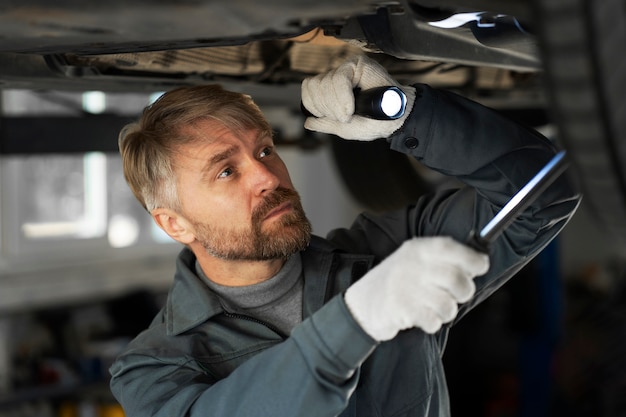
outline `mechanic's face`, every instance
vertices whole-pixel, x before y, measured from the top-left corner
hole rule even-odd
[[[272,138],[254,129],[237,134],[216,121],[202,121],[184,131],[203,139],[193,144],[184,146],[176,156],[175,163],[178,191],[182,209],[182,217],[188,222],[195,243],[200,244],[209,255],[223,259],[240,260],[266,260],[286,257],[306,247],[310,237],[310,225],[305,215],[298,195],[294,189],[286,167],[275,150]]]

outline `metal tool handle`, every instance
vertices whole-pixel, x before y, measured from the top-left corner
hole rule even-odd
[[[566,170],[568,163],[565,151],[560,151],[523,187],[518,191],[492,219],[478,232],[473,230],[467,240],[466,244],[481,252],[488,253],[489,247],[494,240],[504,232],[509,225],[533,202],[537,199],[546,188],[550,185]]]

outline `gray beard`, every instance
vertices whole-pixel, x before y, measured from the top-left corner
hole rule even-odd
[[[196,238],[202,245],[207,253],[214,257],[227,260],[252,261],[262,261],[283,258],[287,258],[297,252],[304,250],[309,245],[311,234],[311,225],[304,212],[297,192],[287,189],[279,188],[267,197],[253,212],[250,227],[235,230],[219,226],[213,226],[198,222],[194,222],[196,233]],[[269,212],[287,201],[291,202],[293,208],[292,212],[284,215],[271,226],[272,230],[262,231],[262,221]]]

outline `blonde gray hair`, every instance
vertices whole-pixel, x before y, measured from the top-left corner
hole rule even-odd
[[[271,135],[271,128],[258,107],[250,96],[226,90],[217,84],[204,86],[181,87],[164,94],[151,105],[145,108],[139,120],[127,125],[121,130],[118,140],[125,178],[136,198],[150,212],[156,208],[164,207],[176,210],[180,209],[176,183],[176,175],[173,163],[173,156],[181,146],[201,139],[182,133],[184,128],[200,120],[215,120],[235,132],[254,128]]]

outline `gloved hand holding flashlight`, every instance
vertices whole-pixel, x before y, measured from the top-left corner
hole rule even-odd
[[[373,140],[379,138],[386,138],[401,127],[412,109],[415,98],[415,88],[406,86],[401,86],[391,78],[385,69],[376,62],[365,56],[358,56],[349,60],[332,71],[304,80],[301,87],[302,105],[313,115],[306,119],[304,126],[310,130],[337,135],[345,139],[362,140]],[[402,104],[404,110],[399,117],[392,117],[388,120],[379,120],[355,114],[355,96],[354,89],[365,91],[382,86],[394,86],[400,88],[404,94],[406,102]]]

